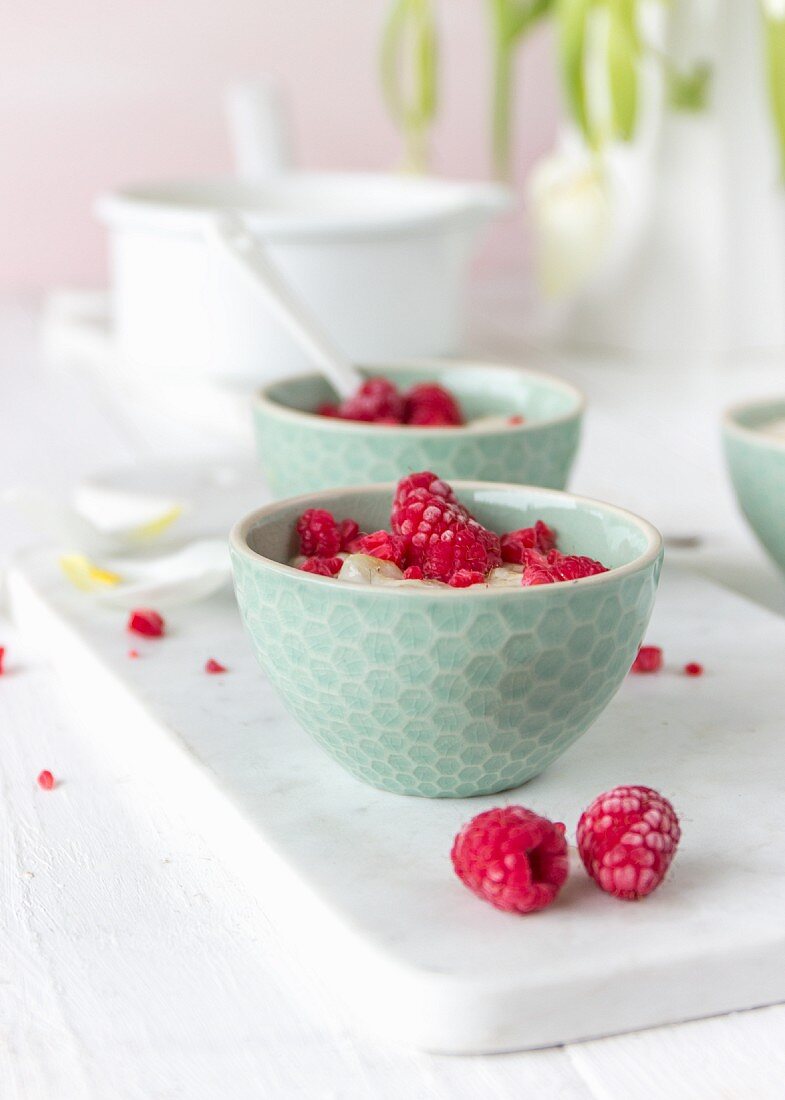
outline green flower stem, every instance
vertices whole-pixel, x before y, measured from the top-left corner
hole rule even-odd
[[[381,71],[383,92],[391,115],[402,132],[405,145],[405,159],[407,168],[413,171],[425,171],[428,158],[428,132],[436,113],[437,99],[437,33],[431,0],[395,0],[384,31],[381,48]]]
[[[779,146],[781,176],[785,182],[785,18],[780,18],[766,13],[764,8],[764,30],[767,77],[771,112],[775,131]]]

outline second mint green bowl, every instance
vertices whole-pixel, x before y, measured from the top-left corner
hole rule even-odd
[[[524,424],[503,423],[473,428],[422,428],[364,423],[321,417],[314,412],[321,403],[337,399],[327,381],[318,374],[303,375],[267,385],[257,396],[254,407],[254,434],[261,467],[276,498],[336,487],[394,480],[413,470],[435,470],[446,480],[465,478],[487,481],[522,483],[564,489],[577,450],[585,402],[581,393],[569,384],[551,376],[511,366],[439,360],[423,360],[403,366],[382,366],[362,372],[368,376],[384,374],[404,389],[420,381],[438,381],[458,397],[466,418],[524,416]]]
[[[723,427],[723,440],[726,458],[739,505],[755,534],[774,562],[785,572],[785,440],[764,434],[761,430],[769,422],[785,418],[785,398],[757,401],[736,405],[726,412]]]
[[[384,790],[428,797],[464,797],[512,789],[543,771],[592,725],[621,685],[641,643],[653,606],[662,559],[662,538],[648,522],[613,506],[559,492],[521,486],[457,482],[453,486],[459,499],[488,527],[502,533],[543,520],[557,531],[562,550],[594,556],[610,567],[610,572],[576,581],[528,588],[453,588],[363,586],[314,575],[285,565],[295,551],[293,533],[297,517],[308,507],[328,508],[339,518],[354,517],[366,531],[388,526],[393,485],[328,491],[279,502],[251,514],[232,529],[231,550],[236,592],[241,614],[260,663],[296,720],[335,760],[356,777]]]

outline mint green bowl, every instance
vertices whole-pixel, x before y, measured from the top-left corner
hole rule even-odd
[[[577,450],[584,406],[583,395],[571,385],[550,376],[510,366],[425,360],[403,366],[380,366],[362,373],[390,376],[402,389],[420,381],[438,381],[458,396],[466,418],[524,415],[524,425],[503,424],[480,428],[417,428],[344,421],[313,414],[322,402],[337,400],[328,382],[315,373],[269,384],[257,396],[254,407],[254,433],[260,462],[273,494],[282,497],[341,486],[396,480],[408,471],[431,469],[448,481],[461,478],[531,484],[564,489]]]
[[[772,420],[785,419],[785,397],[736,405],[726,412],[723,425],[723,441],[727,463],[740,508],[763,547],[781,570],[785,571],[785,440],[767,436],[759,430]]]
[[[270,505],[241,520],[231,532],[231,550],[238,606],[261,665],[296,720],[341,765],[359,779],[387,791],[430,797],[460,797],[491,793],[515,787],[542,772],[591,726],[619,688],[636,654],[651,613],[661,565],[662,545],[658,532],[644,520],[613,506],[553,491],[521,486],[454,482],[457,495],[483,523],[501,533],[531,524],[538,518],[553,526],[565,551],[588,554],[612,567],[608,573],[572,582],[529,588],[452,588],[362,586],[310,574],[284,565],[294,551],[293,524],[306,507],[328,508],[339,518],[354,517],[366,531],[388,525],[392,485],[328,491]]]

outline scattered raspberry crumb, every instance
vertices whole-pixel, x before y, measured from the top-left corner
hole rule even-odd
[[[704,672],[704,668],[702,664],[695,662],[689,662],[684,667],[684,673],[688,676],[694,677],[701,676]]]
[[[661,670],[663,663],[663,652],[661,648],[656,646],[641,646],[633,663],[630,671],[634,673],[655,673]]]
[[[577,843],[582,860],[588,873],[603,890],[623,900],[637,900],[651,893],[664,879],[677,848],[681,833],[677,815],[670,802],[651,788],[640,786],[620,786],[597,797],[581,816],[577,831]]]
[[[346,551],[350,543],[356,539],[361,535],[359,524],[353,519],[348,518],[341,521],[339,525],[340,549]]]
[[[128,629],[133,632],[147,637],[159,637],[163,635],[165,630],[165,623],[163,617],[155,610],[143,608],[131,611],[128,622]]]
[[[521,425],[525,423],[525,418],[521,415],[513,415],[508,418],[508,424],[512,426],[516,426]]]
[[[225,673],[229,670],[215,659],[211,658],[206,661],[204,668],[205,672],[209,674],[216,674]]]
[[[403,578],[406,580],[423,580],[423,570],[418,566],[410,566],[403,571]]]
[[[460,569],[451,576],[448,582],[450,586],[458,588],[465,588],[477,584],[484,583],[485,577],[483,573],[466,569]]]
[[[545,554],[556,546],[556,538],[552,529],[542,521],[538,520],[534,526],[517,530],[506,534],[501,537],[501,556],[504,561],[517,564],[525,564],[526,558],[526,551],[533,549]]]
[[[37,782],[40,787],[45,790],[50,790],[54,788],[55,784],[55,780],[53,774],[48,770],[42,770],[37,778]]]
[[[407,546],[404,538],[384,530],[381,530],[362,536],[354,540],[350,545],[351,553],[365,554],[378,559],[393,562],[400,568],[405,568]]]
[[[306,559],[299,567],[301,570],[319,575],[331,577],[337,575],[343,564],[343,559],[337,557],[311,557]]]
[[[500,910],[524,913],[530,913],[546,907],[553,902],[568,876],[568,856],[564,824],[552,822],[523,807],[510,806],[488,810],[479,814],[464,826],[455,838],[451,858],[456,873],[463,883],[479,897]]]
[[[138,659],[140,655],[137,649],[130,649],[127,654],[128,658],[133,659]]]
[[[0,646],[0,675],[2,675],[4,671],[5,648]]]

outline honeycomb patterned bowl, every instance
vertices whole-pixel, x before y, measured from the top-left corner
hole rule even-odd
[[[308,507],[329,508],[338,518],[355,517],[367,531],[387,526],[393,485],[323,492],[267,506],[235,525],[230,538],[237,600],[259,661],[295,719],[340,764],[358,778],[384,790],[428,797],[463,797],[500,791],[519,785],[543,771],[591,726],[620,686],[636,654],[652,610],[662,560],[661,537],[649,523],[612,506],[558,492],[529,487],[453,482],[457,495],[484,524],[502,533],[543,519],[557,530],[562,549],[589,554],[612,567],[608,573],[572,582],[530,588],[366,587],[289,568],[295,520]]]
[[[264,473],[275,496],[282,497],[330,488],[398,479],[406,470],[433,469],[448,481],[459,478],[532,484],[561,489],[565,487],[578,445],[584,406],[582,394],[569,384],[550,376],[510,366],[462,363],[447,364],[442,360],[424,360],[404,366],[385,366],[363,371],[367,375],[385,374],[403,388],[424,380],[438,381],[457,395],[467,418],[524,416],[525,423],[437,429],[351,422],[315,415],[313,411],[323,402],[337,400],[328,382],[316,374],[303,375],[268,385],[257,396],[254,408],[254,430],[257,450]]]
[[[724,418],[723,439],[726,458],[740,508],[763,547],[781,570],[785,571],[785,440],[764,434],[761,430],[767,423],[785,418],[785,398],[736,405],[728,411]]]

